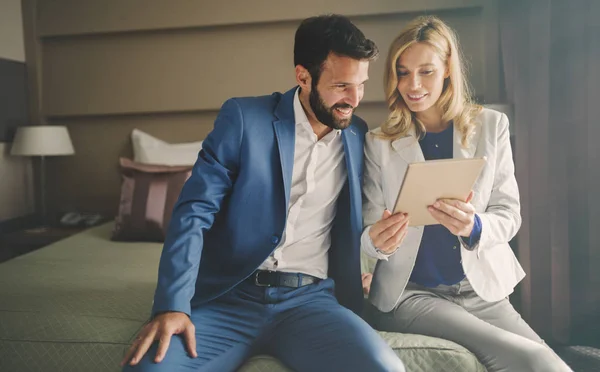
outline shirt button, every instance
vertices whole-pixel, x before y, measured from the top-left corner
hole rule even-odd
[[[457,250],[457,246],[453,246],[454,251],[456,248]]]
[[[273,236],[272,237],[272,243],[274,244],[278,244],[280,239],[279,238],[279,237],[275,235]]]

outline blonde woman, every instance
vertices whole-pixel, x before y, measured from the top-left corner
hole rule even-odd
[[[570,370],[526,323],[514,309],[507,298],[515,286],[525,275],[507,242],[517,233],[521,223],[519,197],[509,139],[509,124],[506,115],[479,106],[471,102],[462,59],[455,33],[436,17],[421,17],[412,22],[392,43],[386,63],[385,86],[390,115],[383,125],[367,135],[365,147],[365,169],[363,214],[365,225],[361,240],[362,248],[367,255],[378,259],[368,297],[376,309],[372,315],[373,325],[380,330],[422,334],[451,340],[471,350],[490,371],[566,371]],[[391,213],[408,164],[433,159],[482,157],[487,156],[487,163],[466,202],[458,200],[439,200],[428,209],[440,224],[426,227],[407,227],[411,216]]]

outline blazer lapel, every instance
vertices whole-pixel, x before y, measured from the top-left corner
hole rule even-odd
[[[275,115],[278,119],[273,121],[273,126],[277,141],[282,169],[284,187],[286,202],[285,206],[289,205],[295,149],[295,119],[293,105],[293,100],[297,86],[287,92],[283,95],[275,110]]]
[[[407,136],[402,138],[397,139],[392,142],[392,146],[396,152],[400,155],[407,164],[425,161],[424,156],[421,149],[418,141],[416,137],[416,131],[412,127]]]

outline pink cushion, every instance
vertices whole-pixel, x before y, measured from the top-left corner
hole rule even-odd
[[[112,239],[118,241],[145,241],[164,242],[173,209],[184,184],[191,174],[192,166],[172,166],[141,164],[125,158],[120,158],[121,173],[123,178],[119,209],[115,221],[115,227],[113,231]]]

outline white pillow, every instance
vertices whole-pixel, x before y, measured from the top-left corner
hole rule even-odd
[[[173,144],[168,143],[150,135],[138,129],[134,129],[131,134],[131,137],[133,145],[134,161],[145,164],[166,165],[173,166],[192,165],[196,162],[198,154],[202,146],[203,141]]]

